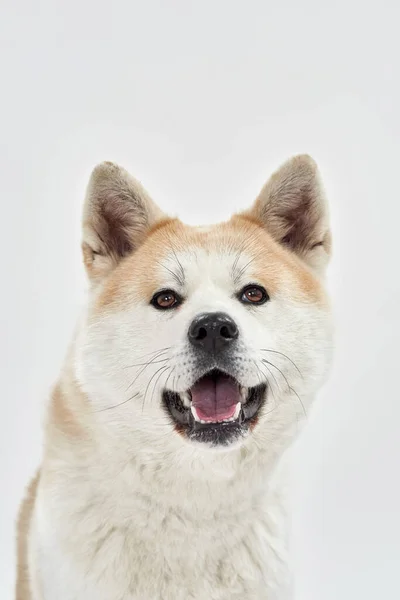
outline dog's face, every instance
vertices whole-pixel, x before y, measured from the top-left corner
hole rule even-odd
[[[145,433],[149,444],[195,445],[199,448],[235,448],[257,436],[261,439],[273,435],[277,428],[276,417],[290,425],[304,411],[326,375],[330,357],[330,323],[329,308],[320,278],[327,261],[330,243],[326,212],[315,165],[309,157],[296,157],[277,172],[266,185],[250,211],[233,217],[229,222],[205,228],[194,228],[164,216],[139,185],[122,169],[107,163],[95,169],[89,186],[84,219],[84,258],[93,286],[87,315],[78,338],[77,372],[79,380],[90,401],[94,416],[106,426],[124,436]]]

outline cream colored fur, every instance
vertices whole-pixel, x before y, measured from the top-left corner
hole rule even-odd
[[[252,209],[228,223],[199,231],[167,219],[139,185],[122,169],[107,162],[96,168],[89,185],[84,214],[83,256],[93,286],[48,408],[43,461],[37,485],[33,486],[20,520],[17,600],[290,600],[292,584],[289,566],[286,497],[291,446],[328,371],[331,351],[330,310],[321,282],[330,248],[327,211],[315,163],[307,156],[292,158],[266,185]],[[238,323],[241,333],[237,372],[242,386],[256,386],[263,377],[269,382],[265,404],[253,430],[238,444],[218,450],[187,441],[174,428],[160,402],[164,386],[182,393],[193,384],[193,358],[186,342],[188,325],[198,313],[222,309]],[[176,288],[183,272],[185,304],[175,313],[164,314],[149,305],[151,294],[161,288]],[[248,282],[263,281],[272,299],[264,306],[247,308],[238,302],[234,292]]]

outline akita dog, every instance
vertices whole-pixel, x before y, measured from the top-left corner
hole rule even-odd
[[[316,164],[309,156],[296,156],[283,165],[267,182],[251,208],[218,225],[194,228],[164,214],[135,179],[119,166],[106,162],[95,168],[88,185],[83,218],[83,258],[91,284],[87,305],[78,325],[47,410],[43,462],[22,507],[19,524],[17,600],[283,600],[291,597],[286,500],[286,484],[291,445],[316,394],[327,375],[331,359],[332,333],[330,308],[323,280],[331,246],[327,207]]]

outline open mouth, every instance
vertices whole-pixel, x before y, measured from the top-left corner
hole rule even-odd
[[[259,411],[264,401],[266,389],[266,385],[262,384],[255,387],[245,388],[233,377],[219,370],[214,369],[196,381],[192,387],[183,394],[166,390],[163,394],[163,400],[166,408],[173,421],[178,432],[187,436],[190,440],[207,443],[213,446],[222,445],[228,445],[244,436],[256,423]]]

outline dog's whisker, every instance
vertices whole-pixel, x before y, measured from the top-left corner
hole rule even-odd
[[[267,411],[264,410],[264,413],[263,413],[265,416],[270,414],[274,411],[275,411],[278,405],[276,397],[274,392],[273,391],[272,384],[270,387],[272,394],[273,402],[269,410]],[[279,394],[279,387],[277,387],[277,390]],[[267,375],[266,378],[268,381]]]
[[[165,347],[145,354],[140,358],[142,358],[146,356],[160,352],[160,351],[169,350],[171,349],[171,346],[167,347]]]
[[[180,276],[178,277],[180,285],[183,287],[183,286],[185,282],[185,272],[183,267],[177,255],[171,239],[169,237],[169,241],[171,249],[174,255],[174,257],[180,271]]]
[[[123,369],[148,365],[149,364],[162,364],[160,363],[165,362],[169,359],[168,358],[164,358],[156,361],[149,361],[145,363],[138,363],[131,365],[122,367],[125,368]]]
[[[289,388],[295,395],[298,399],[300,403],[305,417],[306,417],[307,419],[308,415],[303,402],[301,398],[295,389],[291,386],[289,386]]]
[[[272,385],[272,382],[270,382],[267,374],[259,367],[264,376],[267,381],[273,397],[274,403],[276,406],[276,398],[274,389]],[[263,368],[267,368],[269,374],[274,380],[276,388],[276,392],[277,392],[279,396],[279,385],[273,373],[267,366],[268,365],[262,365]]]
[[[145,365],[139,372],[131,383],[128,387],[127,390],[131,388],[140,376],[146,369],[146,368],[152,364],[158,359],[160,355],[159,354],[154,357],[147,363]]]
[[[161,374],[167,370],[169,369],[169,367],[165,365],[156,370],[153,374],[150,379],[147,385],[143,399],[142,406],[142,411],[143,413],[147,393],[153,380],[161,370]],[[156,382],[156,384],[158,380],[157,378]],[[154,393],[154,388],[153,391]]]
[[[271,376],[274,380],[278,393],[279,391],[279,387],[278,382],[273,372],[269,369],[268,365],[265,364],[263,360],[262,359],[263,366],[267,369]]]
[[[158,261],[155,261],[160,267],[164,269],[171,274],[171,275],[177,283],[178,285],[182,286],[184,282],[182,281],[182,277],[183,276],[179,275],[170,269],[164,264]]]
[[[261,359],[261,362],[266,365],[270,365],[270,366],[275,368],[280,374],[285,381],[286,383],[288,388],[290,388],[290,386],[287,378],[280,368],[271,362],[265,359]]]
[[[138,358],[137,360],[141,361],[145,359],[145,357],[150,356],[154,357],[155,353],[161,355],[167,352],[172,348],[170,347],[166,347],[157,350],[153,352],[147,353],[139,357]],[[123,368],[130,368],[138,365],[134,364],[131,364],[133,365],[124,365]]]
[[[256,257],[254,257],[246,264],[240,269],[239,273],[237,273],[236,278],[235,278],[237,282],[241,280],[240,279],[246,270],[256,259]]]
[[[170,371],[170,372],[165,382],[164,387],[167,388],[167,385],[169,380],[171,376],[174,372],[176,368],[176,366],[174,366]]]
[[[243,253],[244,250],[247,244],[247,240],[245,240],[241,245],[236,255],[236,257],[231,270],[233,281],[235,286],[238,284],[240,277],[238,274],[237,269],[238,262]]]
[[[253,361],[257,370],[258,379],[259,381],[259,385],[263,384],[262,383],[262,373],[259,367],[255,361]]]
[[[284,373],[277,366],[271,362],[266,360],[267,359],[262,359],[262,361],[266,366],[269,365],[275,368],[281,375],[285,381],[289,391],[293,393],[298,399],[302,407],[305,416],[307,417],[307,413],[303,403],[299,395],[294,388],[290,385],[288,380]]]
[[[168,370],[171,371],[171,367],[167,367],[167,370],[162,371],[156,380],[153,387],[152,395],[150,403],[151,402],[152,404],[155,391],[156,390],[160,379]],[[167,379],[168,381],[168,377],[167,375]]]
[[[285,354],[279,351],[270,349],[260,349],[261,352],[267,352],[277,354],[282,356],[286,359],[293,365],[303,379],[303,375],[298,367],[294,361],[289,357]]]
[[[134,394],[129,398],[117,404],[94,411],[97,412],[102,412],[117,408],[125,404],[134,399],[134,398],[139,396],[139,394],[138,392]]]

